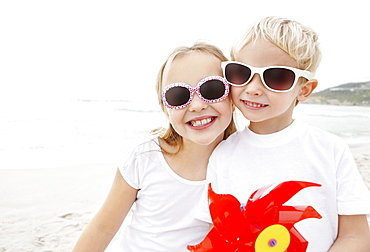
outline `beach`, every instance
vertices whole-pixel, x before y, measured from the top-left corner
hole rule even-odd
[[[12,170],[0,170],[0,251],[25,252],[37,251],[44,252],[71,251],[74,244],[82,231],[93,215],[97,211],[109,190],[116,170],[115,164],[100,164],[61,168],[24,170],[20,169]]]
[[[0,118],[0,139],[0,210],[0,252],[62,252],[71,251],[80,234],[100,207],[110,189],[123,150],[141,138],[146,138],[151,129],[158,127],[158,118],[163,116],[161,111],[153,106],[148,107],[138,102],[124,101],[100,101],[70,101],[55,105],[47,114],[42,109],[13,113],[9,113]],[[370,107],[334,106],[303,104],[297,107],[297,116],[302,120],[331,132],[345,139],[352,151],[361,174],[368,188],[370,188]],[[242,114],[237,114],[238,129],[245,127]]]
[[[0,170],[0,251],[28,252],[32,251],[49,252],[62,252],[71,251],[77,239],[89,221],[103,202],[110,188],[116,169],[115,164],[96,164],[61,168],[24,170],[20,169],[12,170]],[[350,146],[361,174],[368,188],[370,188],[370,146],[367,144]]]

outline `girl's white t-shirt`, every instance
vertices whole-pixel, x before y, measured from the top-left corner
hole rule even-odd
[[[126,218],[123,226],[106,251],[145,252],[173,251],[180,252],[184,251],[188,252],[187,245],[194,245],[199,243],[205,237],[209,230],[209,224],[199,220],[194,217],[194,211],[199,201],[199,199],[205,185],[205,181],[190,181],[183,178],[176,174],[168,165],[159,147],[157,138],[143,143],[128,152],[125,156],[125,160],[119,170],[126,181],[130,186],[138,190],[137,199],[132,208],[129,220]]]

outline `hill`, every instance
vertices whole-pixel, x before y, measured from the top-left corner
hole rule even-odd
[[[359,106],[370,106],[370,81],[366,82],[348,83],[326,89],[322,91],[313,93],[309,99],[304,103],[315,104],[325,104],[336,105]]]

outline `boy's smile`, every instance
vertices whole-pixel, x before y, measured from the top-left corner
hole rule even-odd
[[[267,104],[255,103],[256,102],[246,101],[243,100],[244,103],[246,107],[249,107],[251,109],[257,109],[262,108],[268,106]]]

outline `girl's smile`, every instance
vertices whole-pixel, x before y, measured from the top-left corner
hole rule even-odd
[[[204,129],[210,127],[215,121],[217,117],[213,116],[209,117],[206,117],[196,118],[188,122],[187,122],[191,128],[201,130],[199,129]]]

